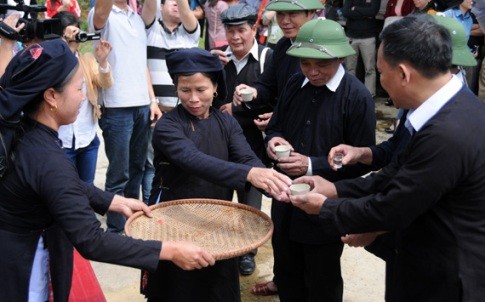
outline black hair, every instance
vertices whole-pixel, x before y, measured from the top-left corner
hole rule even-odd
[[[451,66],[452,54],[452,45],[450,33],[446,28],[436,23],[431,16],[424,14],[410,15],[387,26],[380,35],[383,47],[383,57],[390,66],[394,67],[402,62],[406,62],[421,73],[424,77],[431,79],[441,74],[448,72]]]
[[[53,16],[53,19],[59,19],[61,24],[62,30],[63,31],[69,26],[73,25],[79,28],[80,27],[80,23],[79,20],[73,13],[65,11],[61,11],[63,12],[59,12]]]

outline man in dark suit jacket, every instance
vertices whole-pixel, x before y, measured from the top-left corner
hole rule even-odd
[[[381,82],[398,107],[409,109],[405,125],[413,135],[407,147],[395,163],[368,177],[357,181],[341,181],[334,184],[318,177],[302,177],[296,182],[307,182],[313,186],[313,191],[308,194],[291,197],[291,203],[310,214],[318,214],[323,224],[329,229],[338,229],[341,234],[349,234],[382,231],[397,231],[395,268],[388,291],[388,301],[481,301],[485,295],[485,256],[483,249],[485,242],[485,141],[476,136],[485,122],[485,105],[448,72],[451,64],[451,43],[449,33],[424,15],[407,17],[390,25],[381,34],[382,42],[378,55],[378,67],[381,73]]]

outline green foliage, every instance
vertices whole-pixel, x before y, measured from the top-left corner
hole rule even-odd
[[[81,9],[81,19],[80,26],[81,30],[86,31],[88,31],[87,17],[89,12],[89,0],[78,0],[78,3]]]
[[[89,0],[78,0],[78,3],[81,9],[81,10],[80,26],[81,30],[88,32],[88,26],[87,19],[89,12]],[[81,43],[80,47],[80,51],[81,53],[92,52],[93,50],[93,43],[89,41],[88,42],[82,43]]]
[[[93,52],[93,43],[90,41],[79,44],[81,45],[80,46],[79,51],[81,53],[88,53]]]

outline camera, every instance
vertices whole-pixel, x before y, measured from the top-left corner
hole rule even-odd
[[[18,24],[25,24],[24,28],[18,33],[13,29],[3,22],[0,22],[0,35],[7,37],[5,38],[14,39],[23,42],[27,42],[36,38],[42,40],[48,40],[62,37],[62,29],[60,21],[56,19],[40,20],[37,19],[37,13],[46,11],[46,7],[38,5],[25,5],[23,0],[15,0],[17,5],[0,4],[0,14],[5,14],[9,10],[14,10],[24,12],[24,17],[18,20]]]
[[[75,36],[76,43],[77,42],[83,42],[95,40],[100,40],[101,35],[99,34],[101,33],[88,33],[81,31]]]

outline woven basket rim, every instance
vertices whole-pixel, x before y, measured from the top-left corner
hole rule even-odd
[[[265,213],[259,210],[244,204],[237,203],[224,200],[201,198],[192,198],[188,199],[181,199],[164,202],[155,205],[149,206],[152,211],[177,205],[190,204],[212,204],[225,206],[238,209],[242,211],[247,211],[258,216],[263,220],[269,223],[268,232],[262,237],[251,244],[239,249],[235,250],[217,253],[213,253],[212,256],[217,260],[227,259],[237,257],[246,254],[267,242],[272,236],[274,226],[270,217]],[[125,225],[125,232],[127,236],[132,236],[130,226],[138,218],[146,215],[141,211],[139,211],[129,217]]]

